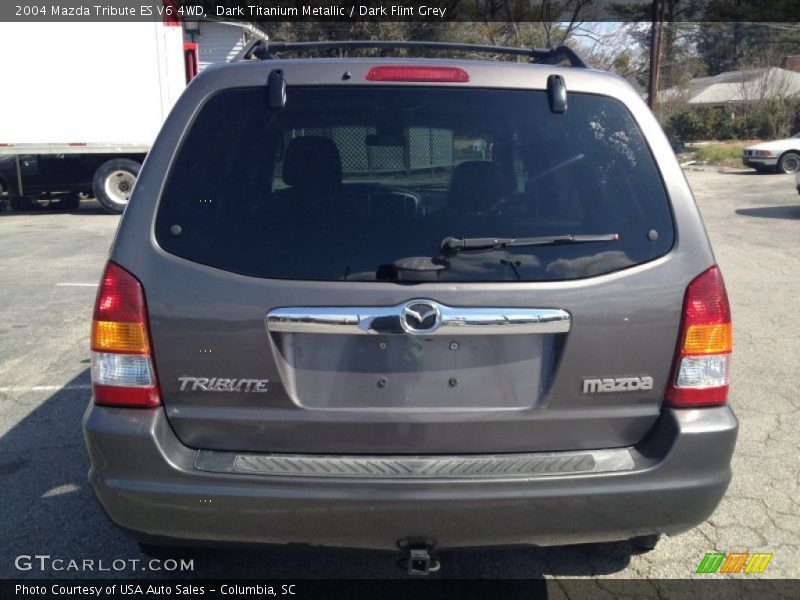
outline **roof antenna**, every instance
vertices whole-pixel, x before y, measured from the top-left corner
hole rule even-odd
[[[551,113],[562,114],[566,112],[567,108],[567,90],[563,76],[555,74],[551,74],[547,80],[547,90]]]
[[[285,107],[287,99],[286,83],[284,78],[282,69],[275,69],[270,72],[267,80],[269,103],[270,108],[277,109],[281,109]]]

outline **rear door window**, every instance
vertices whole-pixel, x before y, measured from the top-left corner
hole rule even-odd
[[[206,101],[180,145],[159,205],[156,240],[167,252],[220,269],[263,278],[330,280],[542,281],[575,279],[615,271],[662,256],[673,246],[674,231],[668,199],[654,161],[634,120],[620,102],[603,96],[570,93],[567,113],[551,114],[546,94],[540,91],[454,88],[356,87],[290,87],[284,109],[269,109],[266,88],[244,88],[221,91]],[[618,234],[618,240],[577,244],[502,248],[442,254],[443,238],[521,238],[568,235]]]

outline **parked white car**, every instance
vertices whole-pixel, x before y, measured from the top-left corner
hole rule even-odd
[[[800,131],[790,138],[762,143],[744,149],[742,159],[744,165],[762,171],[776,171],[780,173],[797,173],[800,169]]]

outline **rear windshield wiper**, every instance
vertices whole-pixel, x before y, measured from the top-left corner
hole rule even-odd
[[[562,235],[521,238],[457,238],[449,236],[443,239],[440,246],[442,252],[446,255],[453,255],[459,252],[475,251],[500,248],[532,246],[548,246],[566,244],[574,244],[617,241],[620,235],[616,233],[609,234],[583,235],[566,234]]]

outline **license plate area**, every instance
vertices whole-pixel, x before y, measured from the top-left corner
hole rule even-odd
[[[299,406],[316,409],[394,410],[513,409],[530,408],[542,399],[552,368],[552,335],[421,336],[417,335],[350,335],[299,333],[276,334],[276,346],[286,389]]]

